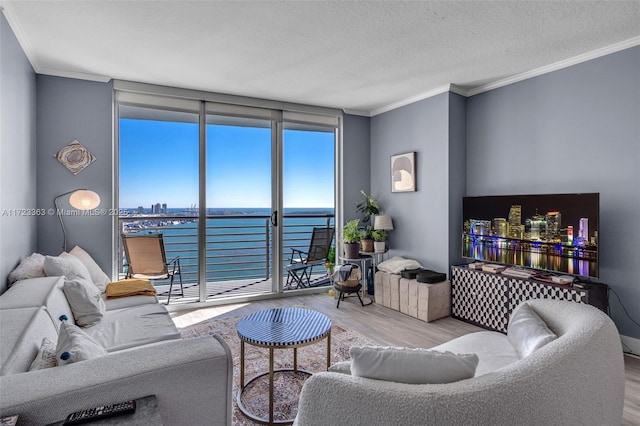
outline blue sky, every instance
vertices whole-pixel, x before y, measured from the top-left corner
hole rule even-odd
[[[119,208],[134,208],[141,205],[147,210],[154,203],[167,203],[169,208],[188,207],[193,204],[198,204],[198,124],[128,119],[120,119],[119,173],[120,177]],[[270,207],[271,191],[271,140],[270,129],[246,127],[207,125],[207,208],[231,208]],[[334,148],[333,133],[292,130],[284,130],[284,207],[333,207],[334,194]]]

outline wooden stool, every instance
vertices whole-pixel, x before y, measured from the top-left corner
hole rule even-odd
[[[365,306],[361,298],[360,293],[362,286],[359,280],[349,280],[341,282],[335,282],[334,287],[339,293],[337,305],[339,309],[340,301],[345,299],[345,294],[351,294],[356,293],[357,296],[362,306]]]

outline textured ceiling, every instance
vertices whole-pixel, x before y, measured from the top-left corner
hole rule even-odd
[[[640,1],[504,1],[500,2],[442,1],[257,1],[1,1],[7,18],[37,73],[92,78],[103,77],[330,107],[373,114],[454,84],[463,92],[472,93],[492,83],[613,46],[627,47],[640,44]]]

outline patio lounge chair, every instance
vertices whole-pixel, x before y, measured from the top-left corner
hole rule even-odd
[[[184,296],[184,292],[180,267],[180,260],[179,255],[167,263],[163,238],[163,234],[127,235],[121,235],[124,248],[127,264],[128,265],[126,278],[132,278],[153,280],[170,279],[170,284],[167,301],[168,306],[172,292],[172,288],[175,275],[179,275],[181,291],[181,295]]]
[[[292,250],[289,264],[284,267],[288,274],[286,286],[291,287],[295,284],[296,288],[300,288],[309,287],[311,283],[311,274],[314,266],[324,265],[327,256],[332,244],[335,230],[332,228],[329,227],[325,228],[314,228],[313,231],[308,251],[304,251],[294,248]]]

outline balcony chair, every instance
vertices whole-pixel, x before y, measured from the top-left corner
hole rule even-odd
[[[167,262],[163,238],[163,234],[127,235],[121,235],[127,263],[127,271],[126,278],[130,278],[154,280],[170,279],[170,286],[167,301],[168,306],[172,292],[172,288],[175,275],[179,276],[180,281],[181,295],[184,296],[184,292],[180,267],[180,257],[178,256]]]
[[[314,266],[324,265],[327,256],[332,244],[335,230],[332,228],[329,227],[325,228],[314,228],[310,242],[309,248],[306,252],[295,248],[292,248],[289,264],[283,268],[288,274],[286,284],[289,288],[295,284],[296,288],[300,288],[309,287],[311,283],[311,274]]]

